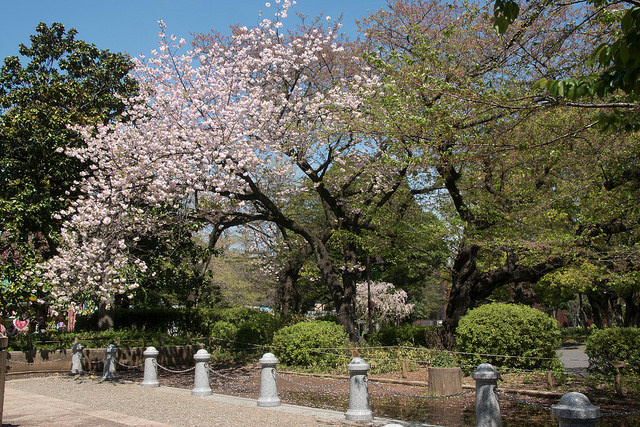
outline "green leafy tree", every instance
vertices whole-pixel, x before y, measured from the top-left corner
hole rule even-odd
[[[76,39],[77,32],[56,22],[50,26],[40,23],[30,38],[30,45],[20,44],[19,49],[20,56],[10,56],[5,59],[0,72],[0,229],[2,233],[0,277],[8,286],[23,290],[11,298],[37,297],[28,285],[30,279],[22,274],[33,264],[56,253],[56,237],[62,222],[56,214],[76,198],[79,191],[77,183],[81,175],[90,173],[90,166],[64,154],[65,149],[84,144],[72,127],[76,125],[90,125],[107,122],[119,116],[124,108],[120,97],[128,98],[136,93],[137,84],[127,75],[132,65],[127,55],[99,49],[94,45]],[[9,302],[2,300],[4,307]]]
[[[619,133],[604,134],[594,131],[594,119],[562,104],[540,103],[532,83],[561,69],[576,69],[584,65],[593,45],[592,33],[599,30],[598,23],[575,30],[571,11],[557,10],[527,22],[507,38],[492,31],[480,5],[446,6],[430,1],[405,1],[392,3],[391,10],[378,12],[362,23],[370,45],[369,62],[386,76],[383,91],[371,104],[371,111],[398,145],[406,149],[408,164],[423,164],[422,171],[410,177],[414,195],[424,197],[425,206],[437,211],[447,222],[452,241],[449,295],[445,323],[451,347],[456,323],[467,310],[484,303],[498,290],[513,284],[535,283],[549,273],[585,257],[602,265],[600,248],[607,248],[633,265],[635,244],[622,244],[625,237],[635,241],[635,184],[620,178],[626,162],[634,159],[638,144],[634,137]]]
[[[597,22],[602,24],[602,31],[593,33],[593,46],[588,63],[595,65],[594,69],[587,71],[581,67],[571,68],[558,75],[544,77],[537,82],[537,86],[547,91],[547,101],[583,108],[611,108],[607,111],[600,111],[598,117],[602,127],[619,126],[629,131],[636,131],[640,129],[639,111],[640,81],[640,7],[636,1],[590,0],[568,3],[558,1],[542,2],[530,2],[534,7],[522,7],[516,0],[496,0],[494,4],[494,29],[501,34],[507,34],[520,24],[519,20],[526,21],[536,20],[547,11],[562,8],[587,11],[584,18],[575,22],[575,29],[589,22]]]

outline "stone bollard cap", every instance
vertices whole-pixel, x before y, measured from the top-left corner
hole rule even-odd
[[[366,363],[364,359],[360,357],[354,357],[351,361],[347,366],[347,370],[350,371],[368,371],[370,368],[370,364]]]
[[[160,353],[159,352],[155,347],[151,346],[147,348],[143,353],[144,356],[152,356],[150,357],[156,356]]]
[[[591,404],[588,398],[584,394],[577,392],[570,392],[563,395],[558,403],[552,406],[551,412],[554,417],[562,419],[585,420],[592,420],[600,418],[601,414],[600,408]]]
[[[194,358],[197,361],[201,361],[208,360],[212,357],[211,356],[206,349],[200,349],[195,353]]]
[[[259,363],[264,365],[267,364],[275,364],[279,363],[279,361],[275,356],[274,354],[270,353],[265,353],[259,361]]]
[[[479,365],[477,369],[472,374],[472,378],[475,380],[496,380],[500,378],[500,375],[491,364],[484,363]]]

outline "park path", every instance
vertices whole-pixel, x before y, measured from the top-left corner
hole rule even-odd
[[[78,378],[60,375],[56,376],[9,380],[5,386],[3,427],[64,426],[151,426],[155,427],[186,426],[299,427],[358,426],[381,426],[389,424],[390,420],[380,419],[365,423],[345,421],[344,413],[340,412],[285,404],[276,407],[264,408],[257,407],[256,400],[217,394],[200,397],[192,396],[190,390],[167,387],[148,388],[132,382],[102,382],[96,379]]]
[[[585,344],[572,344],[570,345],[563,345],[557,352],[559,357],[565,368],[568,372],[585,375],[587,374],[587,369],[589,365],[589,359],[585,352]]]

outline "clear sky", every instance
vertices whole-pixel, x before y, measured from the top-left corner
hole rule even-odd
[[[226,33],[230,25],[237,24],[252,26],[259,22],[259,10],[264,11],[264,16],[272,17],[276,0],[72,0],[0,0],[0,64],[6,56],[17,55],[19,43],[29,44],[29,36],[33,34],[38,23],[43,22],[47,23],[60,22],[67,28],[75,28],[78,32],[77,38],[93,44],[100,48],[118,52],[127,52],[132,56],[137,56],[141,53],[147,54],[158,45],[158,20],[162,19],[167,25],[166,32],[190,40],[192,33],[208,32],[211,28]],[[367,15],[369,10],[374,11],[386,5],[386,0],[296,0],[287,21],[297,19],[292,12],[300,12],[310,17],[320,14],[336,18],[343,14],[343,30],[350,36],[356,36],[354,20]],[[273,3],[269,10],[265,6],[266,1]]]

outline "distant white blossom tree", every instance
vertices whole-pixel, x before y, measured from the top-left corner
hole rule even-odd
[[[401,289],[396,289],[392,283],[384,282],[370,282],[371,315],[373,322],[391,322],[403,319],[409,316],[413,310],[415,304],[407,303],[407,293]],[[367,282],[357,282],[356,309],[357,319],[368,319],[369,288]]]

